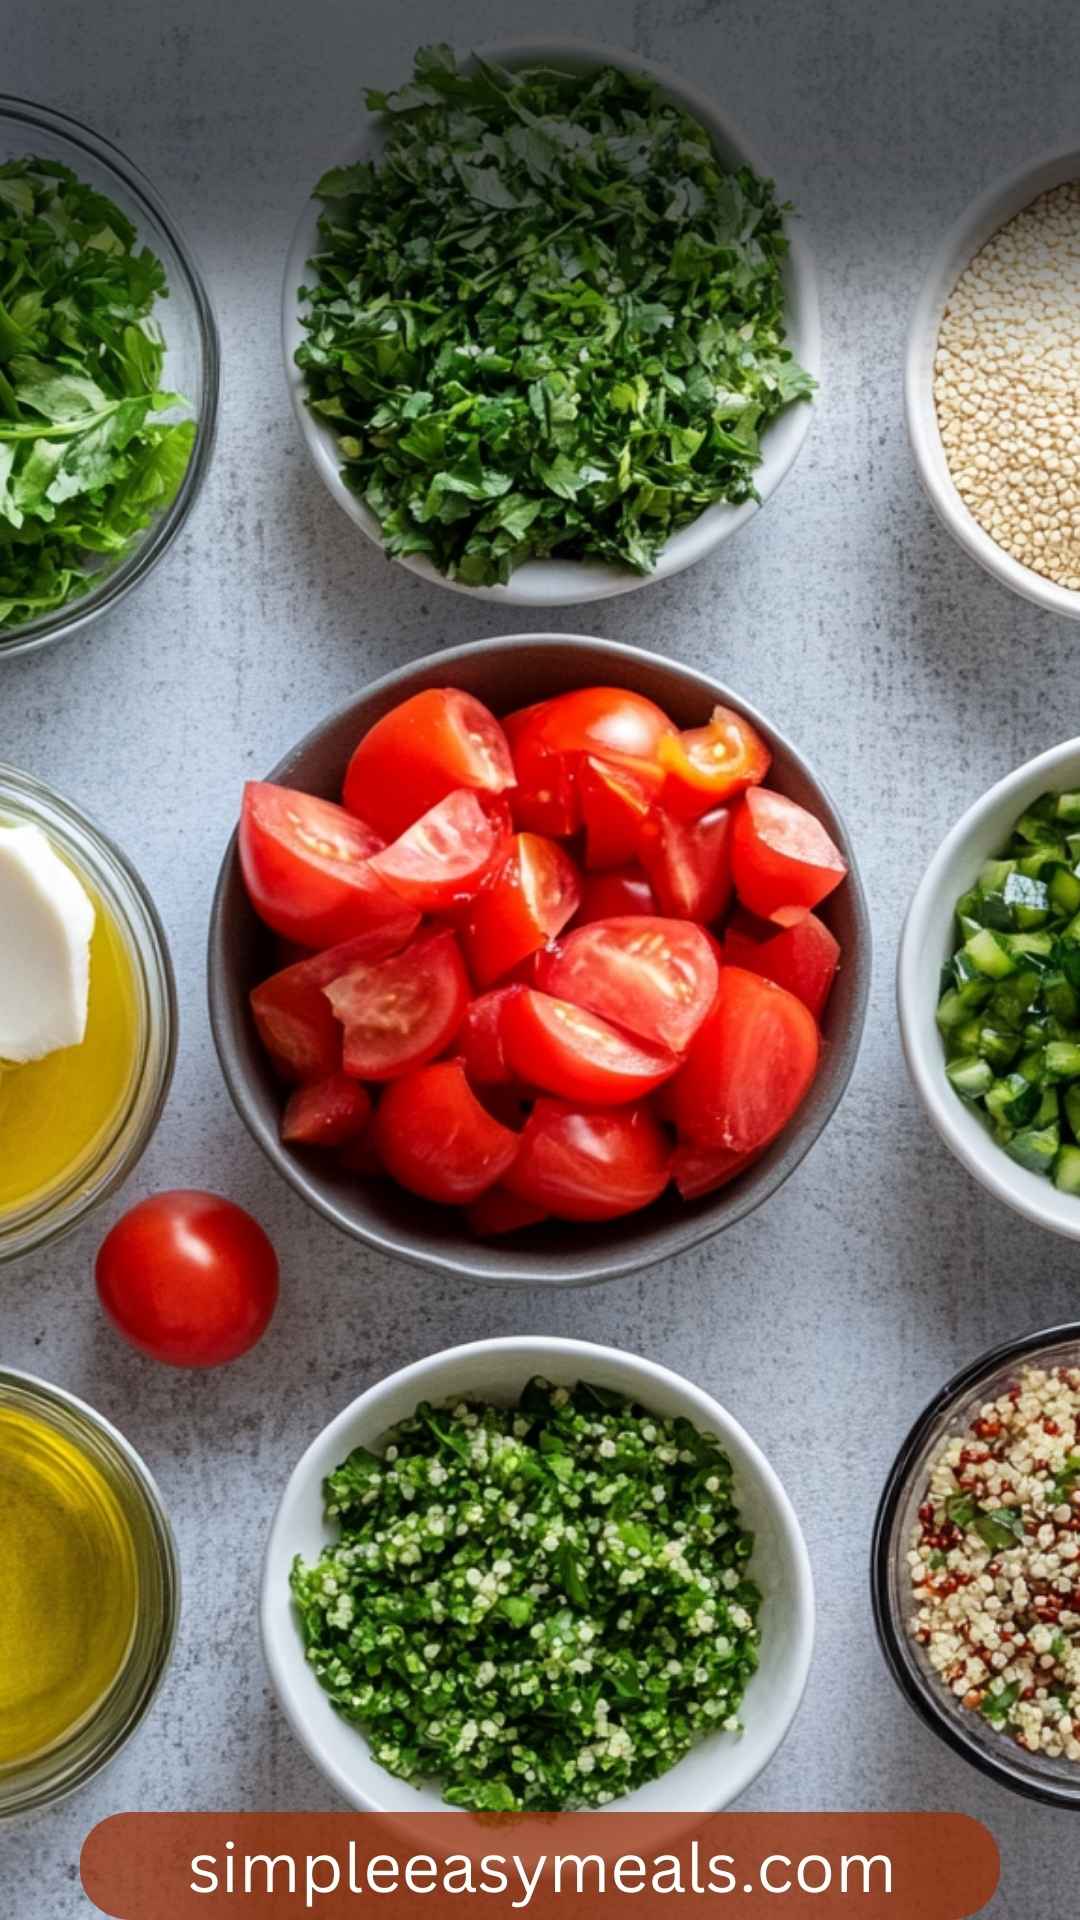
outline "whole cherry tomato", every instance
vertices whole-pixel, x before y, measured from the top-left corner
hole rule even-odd
[[[104,1311],[119,1333],[138,1350],[155,1359],[177,1367],[204,1368],[227,1364],[256,1345],[270,1322],[278,1298],[279,1264],[267,1235],[253,1217],[234,1203],[208,1192],[182,1189],[158,1193],[136,1204],[116,1222],[100,1248],[96,1264],[96,1285]]]

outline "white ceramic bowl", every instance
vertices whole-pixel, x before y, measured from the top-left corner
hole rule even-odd
[[[364,1736],[336,1713],[307,1663],[289,1591],[289,1572],[296,1554],[313,1561],[333,1535],[322,1517],[322,1481],[358,1443],[372,1448],[424,1398],[437,1404],[466,1394],[509,1403],[534,1374],[567,1386],[584,1379],[625,1393],[660,1415],[680,1414],[720,1437],[734,1467],[736,1496],[744,1522],[757,1538],[750,1571],[763,1589],[761,1666],[746,1691],[743,1736],[710,1735],[667,1774],[613,1803],[613,1811],[720,1811],[746,1789],[780,1746],[799,1707],[808,1675],[814,1635],[814,1600],[810,1566],[798,1519],[772,1467],[740,1425],[709,1395],[659,1364],[591,1343],[547,1337],[509,1337],[459,1346],[409,1365],[358,1397],[309,1447],[290,1479],[272,1527],[262,1576],[261,1621],[263,1645],[274,1689],[297,1738],[337,1793],[358,1809],[395,1813],[446,1810],[436,1788],[419,1789],[389,1774],[373,1760]]]
[[[472,587],[446,578],[424,555],[407,556],[400,563],[427,581],[483,600],[534,607],[577,604],[617,595],[668,577],[697,561],[746,523],[774,492],[798,455],[811,423],[814,402],[798,402],[788,407],[763,435],[763,459],[754,476],[760,499],[735,506],[717,502],[667,543],[652,574],[642,575],[602,563],[553,558],[531,561],[516,570],[507,586]],[[519,42],[499,42],[477,49],[481,55],[508,67],[547,65],[580,72],[608,64],[647,76],[709,131],[719,155],[730,167],[747,164],[762,178],[772,173],[715,103],[665,68],[624,49],[580,39],[538,38]],[[377,545],[383,545],[376,517],[342,480],[336,439],[331,429],[318,421],[304,402],[304,378],[293,357],[304,337],[296,291],[305,282],[307,262],[317,250],[318,203],[311,199],[303,210],[287,259],[283,295],[283,339],[286,375],[298,422],[309,453],[327,489],[351,519]],[[784,271],[788,347],[814,378],[820,378],[820,313],[816,271],[797,216],[786,221],[789,249]],[[376,156],[382,143],[377,123],[370,119],[361,136],[335,162],[346,166]]]
[[[1075,147],[1045,155],[994,184],[971,203],[944,235],[929,265],[910,323],[905,362],[905,406],[909,435],[920,477],[931,502],[948,531],[983,568],[1021,596],[1050,611],[1074,619],[1080,619],[1080,592],[1059,586],[1016,560],[994,541],[970,512],[951,478],[939,430],[933,391],[934,362],[944,307],[963,270],[997,230],[1044,192],[1080,176],[1080,149]]]
[[[953,951],[955,901],[973,885],[983,861],[1001,852],[1020,813],[1044,791],[1080,787],[1080,737],[1044,752],[998,782],[964,814],[939,847],[916,890],[902,932],[898,958],[897,997],[901,1038],[909,1070],[932,1122],[950,1150],[983,1186],[1027,1219],[1074,1239],[1080,1239],[1080,1199],[1058,1191],[1049,1179],[1019,1166],[998,1146],[970,1106],[955,1094],[945,1074],[945,1051],[936,1022],[940,970]]]

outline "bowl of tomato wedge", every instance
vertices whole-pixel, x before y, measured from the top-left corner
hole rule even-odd
[[[316,727],[263,781],[248,782],[214,897],[209,946],[210,1020],[226,1081],[239,1113],[274,1165],[321,1214],[359,1240],[423,1266],[498,1283],[571,1285],[613,1277],[670,1256],[737,1222],[771,1195],[807,1153],[839,1102],[856,1059],[870,982],[870,935],[865,901],[846,830],[824,788],[801,756],[765,719],[708,675],[608,641],[543,634],[488,640],[445,651],[387,676]]]

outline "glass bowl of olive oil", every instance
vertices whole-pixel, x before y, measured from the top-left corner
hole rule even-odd
[[[0,1263],[41,1247],[70,1229],[120,1185],[134,1167],[157,1124],[170,1083],[176,1048],[176,997],[166,937],[150,897],[130,862],[87,816],[60,795],[32,777],[0,763],[0,826],[34,825],[81,882],[94,907],[86,1031],[83,1041],[22,1065],[0,1063]]]
[[[74,1792],[111,1760],[139,1726],[158,1690],[172,1652],[179,1615],[179,1573],[172,1533],[153,1479],[135,1451],[111,1425],[77,1398],[26,1373],[0,1368],[0,1819],[31,1812]]]

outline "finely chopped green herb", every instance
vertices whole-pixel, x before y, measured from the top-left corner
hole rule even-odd
[[[184,406],[181,396],[160,391],[165,349],[152,311],[167,291],[163,266],[147,248],[136,249],[137,233],[121,209],[58,162],[28,157],[0,165],[0,632],[54,611],[86,591],[97,573],[121,559],[136,537],[175,496],[189,461],[195,434],[194,422],[156,417]]]
[[[389,1436],[381,1456],[358,1447],[326,1482],[327,1511],[341,1534],[312,1567],[296,1560],[291,1584],[313,1670],[341,1713],[366,1732],[375,1760],[405,1780],[437,1779],[448,1803],[476,1810],[557,1809],[601,1805],[670,1769],[705,1732],[740,1730],[739,1703],[758,1662],[760,1593],[746,1573],[753,1546],[734,1505],[732,1466],[717,1440],[681,1418],[663,1419],[602,1388],[583,1383],[570,1390],[535,1378],[512,1409],[462,1402],[443,1410],[424,1403]]]
[[[345,482],[377,516],[390,555],[426,554],[442,572],[469,585],[503,582],[529,556],[596,557],[646,574],[671,534],[716,502],[752,499],[762,431],[789,402],[809,395],[815,384],[784,347],[783,208],[749,168],[725,171],[705,130],[645,79],[611,68],[583,75],[538,68],[509,72],[480,59],[460,71],[448,46],[418,52],[413,83],[394,93],[369,92],[368,105],[386,116],[387,141],[380,161],[331,170],[314,189],[323,204],[313,285],[300,289],[307,338],[297,351],[312,411],[337,432]]]

